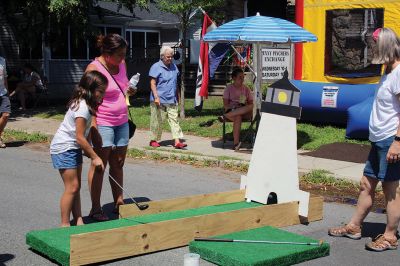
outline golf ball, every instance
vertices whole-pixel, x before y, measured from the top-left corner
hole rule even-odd
[[[251,199],[247,198],[249,199],[246,199],[246,202],[251,202]]]

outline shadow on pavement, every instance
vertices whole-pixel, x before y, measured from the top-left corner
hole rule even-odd
[[[114,212],[114,204],[115,203],[111,202],[103,205],[102,208],[103,212],[111,219],[109,220],[114,220],[119,219],[118,213]],[[151,199],[146,197],[135,197],[134,200],[138,203],[151,201]],[[83,219],[84,223],[87,224],[94,223],[98,221],[95,221],[88,216],[84,216]],[[133,204],[133,203],[132,199],[128,198],[124,199],[124,201],[125,204]]]
[[[29,142],[27,141],[9,141],[11,142],[6,142],[7,149],[8,148],[13,147],[20,147],[26,144],[27,143]]]
[[[15,258],[15,255],[6,253],[7,254],[0,254],[0,265],[6,265],[5,263],[9,261],[10,261]]]
[[[362,236],[365,237],[369,237],[374,238],[380,234],[382,234],[385,232],[386,224],[384,223],[380,223],[364,222],[362,226]],[[397,237],[399,237],[398,234],[397,232]]]

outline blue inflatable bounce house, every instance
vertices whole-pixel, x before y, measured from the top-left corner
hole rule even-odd
[[[302,110],[301,121],[347,125],[346,132],[346,138],[368,139],[368,124],[374,96],[381,76],[382,69],[380,65],[371,64],[375,47],[375,43],[371,37],[374,30],[383,26],[391,28],[399,33],[400,27],[398,20],[400,16],[400,1],[383,0],[374,2],[370,1],[361,2],[357,0],[296,0],[296,23],[319,37],[316,43],[295,44],[295,67],[293,84],[301,90],[300,103]]]

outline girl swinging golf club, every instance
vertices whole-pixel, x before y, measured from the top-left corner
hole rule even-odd
[[[77,225],[83,225],[81,210],[80,191],[82,167],[82,150],[91,159],[91,163],[94,168],[104,170],[103,162],[90,145],[88,139],[92,116],[96,115],[96,110],[99,104],[101,104],[106,87],[108,82],[106,77],[98,71],[85,72],[73,94],[68,104],[68,110],[50,145],[50,152],[54,168],[58,169],[64,183],[65,189],[61,197],[60,205],[61,211],[61,226],[64,227],[70,226],[70,217],[71,211],[73,216],[73,222]]]

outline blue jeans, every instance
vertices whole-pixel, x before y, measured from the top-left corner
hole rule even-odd
[[[390,163],[386,160],[386,156],[390,147],[394,140],[394,135],[381,141],[371,143],[371,149],[364,170],[364,176],[378,179],[380,181],[395,181],[400,180],[400,162]]]

